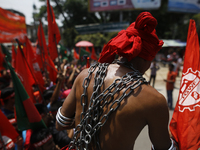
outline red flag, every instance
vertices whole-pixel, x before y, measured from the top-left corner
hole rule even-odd
[[[27,34],[26,29],[25,17],[19,15],[7,10],[0,8],[0,39],[0,43],[12,42],[16,39],[17,39],[22,42],[23,42],[25,38],[24,38],[26,34]]]
[[[12,57],[11,64],[14,69],[16,66],[16,52],[15,47],[16,46],[12,45]]]
[[[25,58],[24,58],[22,53],[18,45],[16,60],[16,66],[15,70],[18,76],[26,90],[29,96],[33,103],[35,101],[34,98],[33,94],[32,85],[35,84],[35,81],[28,66],[26,61]]]
[[[17,138],[19,135],[15,129],[4,114],[3,113],[0,109],[0,119],[1,121],[0,126],[0,130],[1,136],[6,136],[10,138],[15,142]]]
[[[48,54],[46,43],[44,32],[42,25],[42,23],[40,20],[40,26],[39,24],[37,35],[38,39],[38,43],[39,49],[36,49],[36,51],[37,57],[39,61],[38,61],[40,65],[40,67],[42,67],[44,71],[44,68],[43,64],[45,60],[44,60],[46,55],[47,58]]]
[[[75,59],[79,59],[79,54],[75,51],[77,50],[73,49],[74,51],[74,57]]]
[[[189,28],[188,31],[187,42],[184,61],[183,71],[181,81],[181,85],[180,87],[178,100],[170,123],[170,130],[173,136],[178,143],[179,145],[180,150],[197,150],[200,146],[200,120],[200,84],[200,61],[199,42],[198,35],[196,29],[196,25],[194,20],[190,20]]]
[[[3,65],[4,61],[4,59],[5,55],[3,53],[1,49],[1,45],[0,48],[0,70],[4,70],[5,69]]]
[[[86,47],[86,51],[90,53],[90,51],[88,47]]]
[[[49,74],[48,74],[51,81],[53,81],[53,83],[56,83],[57,76],[57,72],[58,72],[56,68],[55,69],[55,64],[54,63],[49,56],[47,58],[46,56],[46,61],[47,65],[46,63],[47,70]]]
[[[95,51],[94,47],[92,47],[92,50],[91,59],[98,61]]]
[[[52,60],[53,60],[58,57],[57,46],[57,45],[61,38],[60,34],[59,29],[56,23],[54,14],[53,9],[50,5],[49,0],[47,0],[47,12],[48,28],[48,46],[50,55]]]
[[[26,36],[26,41],[27,61],[31,70],[32,74],[33,73],[37,83],[39,86],[41,91],[45,90],[44,89],[43,86],[44,88],[44,82],[43,78],[39,65],[37,61],[37,58],[33,51],[33,47],[32,47],[30,42],[28,38]]]

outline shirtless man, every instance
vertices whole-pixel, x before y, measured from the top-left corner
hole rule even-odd
[[[148,12],[143,12],[137,17],[136,21],[129,26],[127,30],[123,30],[105,46],[99,59],[99,63],[95,68],[95,64],[92,68],[83,70],[76,79],[70,93],[57,114],[56,128],[59,130],[68,129],[76,127],[74,141],[75,144],[70,144],[68,149],[84,149],[121,150],[132,150],[136,139],[143,128],[147,125],[149,130],[149,136],[152,143],[153,144],[152,149],[161,150],[175,150],[174,143],[170,138],[168,128],[169,114],[166,99],[161,94],[148,84],[142,76],[149,67],[157,52],[161,49],[163,42],[159,40],[155,32],[155,28],[157,24],[157,20]],[[112,64],[116,53],[120,56],[117,62]],[[75,122],[72,121],[75,114]],[[115,86],[119,83],[118,88]],[[103,72],[105,72],[105,79]]]

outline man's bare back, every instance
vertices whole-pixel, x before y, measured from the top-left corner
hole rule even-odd
[[[167,128],[168,124],[168,109],[165,98],[153,88],[147,84],[143,84],[134,90],[130,96],[126,99],[122,100],[121,104],[117,111],[112,113],[105,124],[100,130],[100,144],[102,150],[112,150],[121,149],[132,150],[134,146],[134,143],[137,137],[143,128],[147,125],[149,126],[150,137],[152,141],[156,147],[169,147],[169,136]],[[88,69],[86,69],[78,76],[69,95],[66,99],[60,112],[65,116],[70,117],[75,115],[69,112],[76,112],[75,121],[75,127],[80,123],[80,115],[82,111],[82,107],[80,99],[83,92],[82,83],[83,85],[84,78],[88,76]],[[120,78],[128,72],[134,71],[121,65],[115,64],[111,64],[108,68],[106,77],[105,78],[102,91],[111,85],[115,80],[115,79]],[[94,72],[87,90],[88,96],[88,103],[93,91],[94,79]],[[112,103],[105,107],[103,115],[109,112]],[[123,89],[115,98],[123,94]],[[158,144],[162,142],[162,145]],[[156,133],[160,133],[159,135]]]
[[[148,12],[143,12],[138,15],[135,21],[125,30],[120,31],[117,36],[112,39],[104,46],[98,61],[100,64],[92,74],[92,77],[88,75],[88,69],[82,71],[75,81],[71,91],[64,103],[62,108],[57,112],[57,129],[61,130],[76,127],[74,139],[75,142],[74,147],[83,145],[81,149],[97,149],[99,140],[100,149],[105,150],[119,150],[123,149],[128,150],[132,150],[136,139],[143,128],[147,125],[150,139],[153,145],[151,149],[162,150],[176,150],[174,143],[170,137],[168,127],[169,114],[166,99],[158,92],[154,88],[147,84],[142,76],[149,68],[152,60],[154,59],[157,53],[162,47],[163,41],[158,39],[155,28],[157,24],[157,20]],[[103,84],[98,91],[97,87],[102,83],[100,77],[98,80],[94,79],[96,70],[106,63],[109,64]],[[114,81],[121,78],[119,88],[112,89]],[[75,114],[75,126],[71,125],[74,114]],[[100,74],[106,71],[103,69],[96,72],[103,78]],[[119,60],[113,64],[117,54],[119,56]],[[88,103],[93,104],[92,107],[88,107]],[[109,93],[112,93],[108,97],[104,96]],[[108,88],[110,92],[105,92]],[[87,107],[82,107],[87,103]],[[122,77],[126,74],[125,79]],[[90,79],[90,84],[87,83]],[[135,73],[128,73],[133,71]],[[96,96],[98,92],[99,96]]]

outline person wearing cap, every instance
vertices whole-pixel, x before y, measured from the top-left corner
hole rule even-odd
[[[6,88],[5,88],[1,90],[0,91],[0,102],[2,106],[1,111],[2,109],[2,111],[6,116],[12,114],[14,114],[14,110],[15,98],[15,93],[13,88],[9,87],[8,87]]]
[[[165,97],[147,83],[143,75],[149,68],[152,61],[157,53],[162,47],[163,41],[158,39],[156,32],[157,20],[148,12],[142,12],[130,26],[125,30],[120,31],[117,36],[112,39],[104,46],[99,59],[99,63],[93,65],[88,69],[83,70],[77,77],[69,94],[62,105],[59,109],[56,118],[56,126],[58,130],[69,129],[75,127],[75,132],[72,140],[67,149],[88,149],[117,150],[115,149],[133,150],[135,141],[142,130],[145,126],[148,126],[149,136],[152,143],[152,150],[176,150],[175,142],[170,137],[168,129],[169,113]],[[120,57],[114,61],[116,53]]]

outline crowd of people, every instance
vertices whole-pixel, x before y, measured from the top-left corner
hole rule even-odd
[[[44,150],[51,149],[74,149],[78,146],[83,148],[90,149],[121,149],[132,150],[136,139],[143,128],[147,125],[149,128],[149,135],[153,145],[151,149],[171,149],[175,150],[176,145],[168,130],[168,106],[164,97],[155,88],[156,72],[159,68],[156,62],[150,63],[154,59],[158,51],[162,48],[163,42],[159,40],[155,32],[155,28],[157,24],[156,20],[149,12],[144,12],[139,15],[135,22],[130,25],[127,29],[119,33],[117,37],[113,38],[103,49],[99,59],[99,63],[91,63],[92,69],[85,69],[86,65],[82,67],[75,62],[71,63],[64,59],[61,64],[57,65],[58,73],[56,83],[54,83],[44,76],[45,84],[45,89],[41,97],[39,95],[41,94],[37,86],[33,86],[33,92],[35,100],[34,104],[42,118],[47,128],[34,131],[30,129],[22,131],[18,131],[14,110],[15,102],[15,92],[13,86],[11,75],[9,70],[2,70],[0,73],[0,106],[1,110],[19,134],[19,136],[15,144],[9,145],[11,139],[1,136],[0,140],[7,149],[29,150],[40,149]],[[169,66],[169,72],[165,81],[167,84],[167,90],[168,102],[170,109],[172,106],[172,91],[169,87],[173,87],[177,73],[171,73],[174,67],[171,63]],[[150,68],[151,72],[150,83],[153,79],[152,87],[143,77],[143,74]],[[147,35],[154,40],[148,41],[143,45],[140,45],[142,39]],[[114,62],[115,55],[120,56]],[[139,34],[137,30],[145,30]]]
[[[16,121],[14,108],[15,106],[15,93],[11,76],[10,70],[1,70],[0,75],[0,109],[8,119],[10,123],[14,126],[16,130],[19,134],[19,137],[16,143],[11,145],[8,143],[12,140],[2,135],[0,140],[4,141],[4,145],[6,149],[30,149],[28,150],[35,149],[50,149],[60,149],[66,145],[70,142],[73,135],[74,131],[73,129],[61,131],[58,131],[55,127],[56,114],[58,109],[62,104],[65,99],[68,95],[71,90],[74,81],[77,76],[87,65],[82,66],[75,63],[70,63],[64,58],[58,69],[58,73],[56,83],[54,83],[44,75],[45,85],[44,83],[45,89],[40,97],[39,88],[35,85],[33,85],[34,104],[42,118],[47,128],[48,129],[38,129],[38,131],[27,130],[23,131],[19,131],[17,127],[17,123]],[[3,148],[0,143],[0,149]]]

